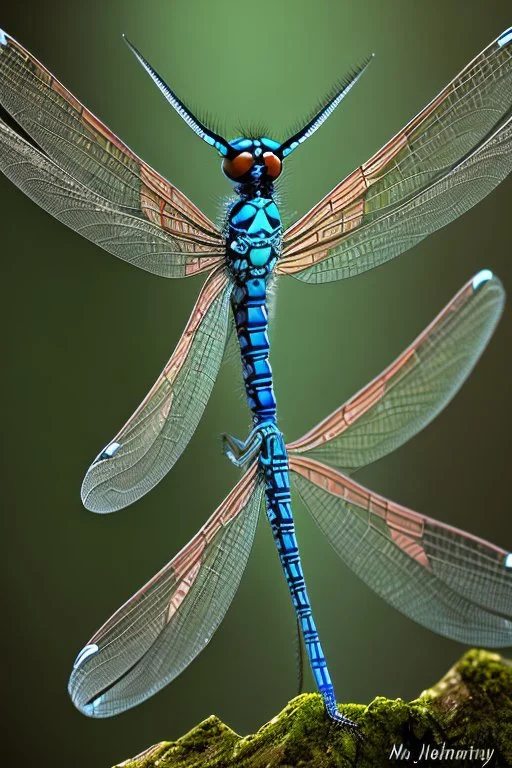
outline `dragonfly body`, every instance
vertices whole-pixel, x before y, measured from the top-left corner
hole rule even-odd
[[[244,443],[226,435],[226,454],[238,465],[246,464],[257,452],[259,469],[264,479],[266,512],[293,603],[316,684],[331,718],[347,725],[354,724],[338,712],[334,690],[315,624],[305,582],[292,512],[288,457],[283,436],[277,427],[276,404],[269,355],[267,286],[280,253],[282,229],[280,215],[273,197],[273,179],[267,176],[267,166],[280,169],[280,162],[270,150],[279,148],[279,144],[264,138],[257,140],[239,139],[231,143],[247,152],[251,148],[254,162],[248,174],[249,180],[237,187],[241,200],[232,206],[228,214],[226,249],[228,266],[235,283],[231,299],[232,308],[240,349],[248,405],[253,415],[254,428]]]
[[[503,306],[504,289],[488,269],[469,281],[425,331],[382,374],[303,437],[286,445],[278,426],[268,338],[267,290],[275,275],[291,275],[312,284],[353,276],[391,259],[470,208],[506,177],[512,167],[512,29],[487,46],[430,104],[372,158],[343,180],[304,217],[283,232],[273,189],[285,159],[323,124],[366,69],[366,63],[337,87],[322,109],[299,131],[281,143],[266,137],[244,137],[228,142],[199,121],[134,47],[128,44],[167,100],[198,136],[220,152],[224,174],[233,182],[239,199],[229,208],[225,227],[221,231],[178,190],[140,159],[17,42],[0,31],[0,100],[22,131],[0,120],[0,160],[5,174],[52,215],[115,255],[158,275],[177,278],[209,272],[179,343],[145,400],[87,470],[81,496],[88,509],[103,513],[121,509],[147,493],[174,465],[192,436],[208,400],[224,352],[230,307],[236,328],[252,428],[246,440],[224,435],[224,452],[245,474],[192,540],[100,628],[77,657],[68,688],[74,704],[85,714],[99,718],[117,714],[143,701],[179,675],[208,642],[229,607],[248,558],[263,498],[314,676],[330,717],[349,726],[355,725],[339,712],[306,590],[291,510],[290,479],[337,553],[384,599],[424,626],[463,642],[496,646],[512,644],[512,553],[381,497],[348,476],[403,444],[441,411],[468,376],[494,330]]]

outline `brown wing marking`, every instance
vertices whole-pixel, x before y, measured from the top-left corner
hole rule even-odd
[[[93,462],[86,473],[82,486],[82,501],[87,508],[99,512],[111,512],[128,505],[149,491],[170,470],[181,454],[195,430],[210,395],[222,357],[224,347],[231,283],[229,276],[222,266],[210,273],[201,291],[185,329],[173,353],[161,373],[145,398],[115,437]]]
[[[253,491],[257,467],[256,461],[237,484],[191,541],[175,557],[172,562],[173,570],[178,579],[182,579],[197,565],[204,550],[214,539],[223,526],[231,522],[245,505]]]
[[[291,274],[314,264],[326,256],[331,246],[339,237],[359,227],[363,222],[365,211],[365,196],[368,189],[381,178],[382,173],[402,150],[407,147],[409,137],[420,123],[426,120],[429,116],[452,92],[454,83],[450,83],[431,103],[385,145],[368,161],[355,170],[303,217],[287,230],[284,258],[277,266],[277,272],[284,274]],[[306,248],[308,253],[302,253]]]
[[[436,111],[456,93],[477,63],[483,68],[487,63],[487,57],[496,53],[497,41],[494,41],[471,61],[432,101],[370,159],[355,170],[336,186],[315,206],[285,232],[283,240],[283,255],[276,268],[279,274],[293,274],[313,265],[327,257],[332,246],[340,243],[340,238],[365,223],[380,207],[379,200],[368,207],[367,193],[370,188],[384,177],[393,163],[403,151],[408,149],[410,141],[429,127],[429,122],[436,119]]]
[[[431,526],[442,529],[447,532],[461,536],[485,548],[487,555],[495,558],[497,566],[501,567],[508,552],[476,536],[418,513],[385,498],[369,490],[351,478],[313,459],[291,454],[289,458],[291,469],[330,494],[338,497],[368,512],[369,522],[376,517],[383,521],[394,543],[405,553],[415,560],[428,571],[433,569],[422,542],[424,531]]]
[[[175,577],[180,583],[170,602],[166,621],[169,622],[178,609],[193,585],[200,571],[203,554],[208,545],[212,542],[223,527],[238,515],[241,509],[243,509],[254,489],[257,464],[255,462],[192,540],[176,555],[171,564]]]
[[[201,569],[203,555],[208,546],[216,537],[225,525],[231,522],[242,510],[253,492],[257,475],[257,461],[248,470],[193,538],[175,556],[108,619],[88,642],[92,644],[102,639],[107,632],[117,625],[119,615],[124,613],[125,609],[129,604],[138,602],[157,583],[161,586],[167,579],[176,582],[169,603],[166,622],[168,623],[178,610],[192,587]]]
[[[379,401],[411,368],[420,363],[417,351],[426,340],[442,325],[446,324],[459,308],[474,292],[471,281],[469,281],[431,323],[392,364],[349,400],[337,409],[299,439],[289,444],[289,449],[300,453],[309,451],[339,436]]]
[[[184,269],[187,276],[207,271],[224,260],[224,238],[215,225],[181,192],[140,158],[128,147],[100,120],[96,117],[30,53],[19,43],[7,34],[8,47],[13,47],[25,61],[32,74],[51,90],[58,94],[77,113],[75,117],[97,144],[108,153],[113,155],[139,179],[140,189],[140,211],[149,220],[171,234],[179,238],[181,248],[192,256]],[[223,251],[215,256],[202,257],[201,253],[212,253],[212,251]],[[87,137],[83,136],[83,144],[87,143]],[[1,57],[3,46],[0,46]]]
[[[196,333],[201,323],[214,299],[219,295],[229,282],[229,278],[224,269],[220,269],[208,278],[201,291],[182,335],[171,357],[165,366],[160,376],[141,404],[115,437],[112,442],[122,442],[121,438],[125,430],[129,427],[160,387],[165,379],[172,385],[186,360]],[[172,389],[162,408],[162,419],[166,420],[172,405],[173,393]]]

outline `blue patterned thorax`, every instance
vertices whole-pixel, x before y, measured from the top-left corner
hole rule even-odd
[[[242,282],[251,277],[267,277],[272,271],[279,256],[282,230],[280,215],[274,200],[270,197],[255,197],[242,199],[233,205],[228,215],[227,250],[228,265],[237,282]]]

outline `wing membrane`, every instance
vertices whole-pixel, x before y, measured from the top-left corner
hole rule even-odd
[[[501,282],[487,270],[479,273],[461,289],[428,327],[391,365],[345,404],[340,407],[303,437],[289,445],[289,451],[308,455],[346,472],[351,472],[380,458],[404,443],[425,426],[442,410],[466,380],[484,349],[497,324],[503,308],[505,296]]]
[[[362,580],[391,605],[412,619],[440,634],[465,643],[499,647],[512,644],[512,616],[510,596],[512,585],[512,556],[504,550],[474,536],[398,505],[368,490],[353,480],[313,459],[292,455],[290,464],[296,486],[307,507],[337,553]]]
[[[450,222],[478,202],[509,174],[512,166],[512,131],[510,119],[512,100],[512,33],[503,34],[480,54],[415,118],[371,159],[338,185],[305,216],[285,232],[283,256],[276,269],[280,273],[293,275],[307,282],[320,283],[356,275],[381,264],[408,249],[432,232]]]
[[[97,512],[111,512],[132,503],[150,490],[171,468],[183,451],[197,426],[208,400],[221,363],[225,344],[229,303],[232,287],[228,277],[223,271],[216,271],[209,276],[200,294],[184,332],[173,354],[145,399],[118,434],[99,455],[88,470],[82,485],[82,501],[87,508]]]
[[[255,464],[247,472],[202,528],[178,555],[113,615],[93,637],[78,656],[69,683],[69,691],[74,704],[85,714],[96,717],[107,717],[121,712],[143,701],[178,676],[206,645],[223,618],[236,592],[251,549],[258,518],[263,489]]]
[[[93,226],[104,230],[106,244],[82,232],[111,252],[144,269],[166,277],[183,277],[210,269],[224,258],[224,239],[215,225],[176,188],[140,159],[91,113],[27,51],[11,37],[2,32],[0,36],[0,103],[43,150],[37,163],[54,176],[68,177],[58,171],[65,171],[78,185],[73,195],[74,185],[69,179],[63,183],[73,200],[78,193],[100,206]],[[19,183],[11,167],[13,150],[20,158],[24,154],[33,165],[36,155],[29,152],[27,143],[19,139],[15,150],[3,146],[2,155],[7,151],[5,161],[14,175],[13,181],[47,210],[62,220],[57,211],[44,204],[45,198],[42,192],[34,193],[34,182],[26,189]],[[116,216],[121,217],[125,225],[120,231],[116,226]],[[74,227],[68,214],[66,223],[80,232],[80,222]],[[58,169],[43,161],[45,157],[53,160]],[[137,259],[133,257],[133,250],[139,251]],[[16,143],[11,135],[11,145]]]

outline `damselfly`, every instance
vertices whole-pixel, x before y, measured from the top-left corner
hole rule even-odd
[[[224,174],[234,183],[239,199],[230,206],[224,231],[213,224],[182,193],[141,160],[81,104],[32,55],[5,33],[0,33],[0,100],[14,121],[0,123],[1,169],[26,193],[57,218],[118,257],[166,278],[209,273],[180,342],[151,391],[131,418],[91,465],[82,487],[83,504],[97,512],[114,512],[141,497],[167,473],[185,448],[206,406],[225,348],[230,305],[234,316],[253,427],[246,441],[224,436],[225,453],[235,464],[249,469],[193,540],[98,631],[77,657],[69,688],[74,704],[86,714],[101,717],[119,713],[147,698],[181,672],[208,642],[234,596],[248,556],[263,497],[314,675],[330,716],[347,725],[355,725],[339,712],[306,591],[291,514],[289,468],[307,505],[339,554],[387,601],[424,625],[465,642],[497,646],[512,642],[511,612],[507,600],[512,558],[506,551],[377,496],[347,476],[405,442],[439,412],[467,377],[497,322],[504,299],[499,281],[486,269],[469,282],[427,330],[381,376],[305,436],[286,447],[277,423],[267,332],[267,289],[273,276],[285,274],[316,284],[360,274],[398,255],[475,204],[505,178],[511,167],[512,33],[509,29],[488,46],[404,129],[283,234],[273,188],[286,158],[319,128],[365,71],[368,61],[338,86],[321,110],[299,131],[282,143],[263,136],[226,140],[198,120],[133,46],[129,46],[175,110],[197,134],[221,154]]]

